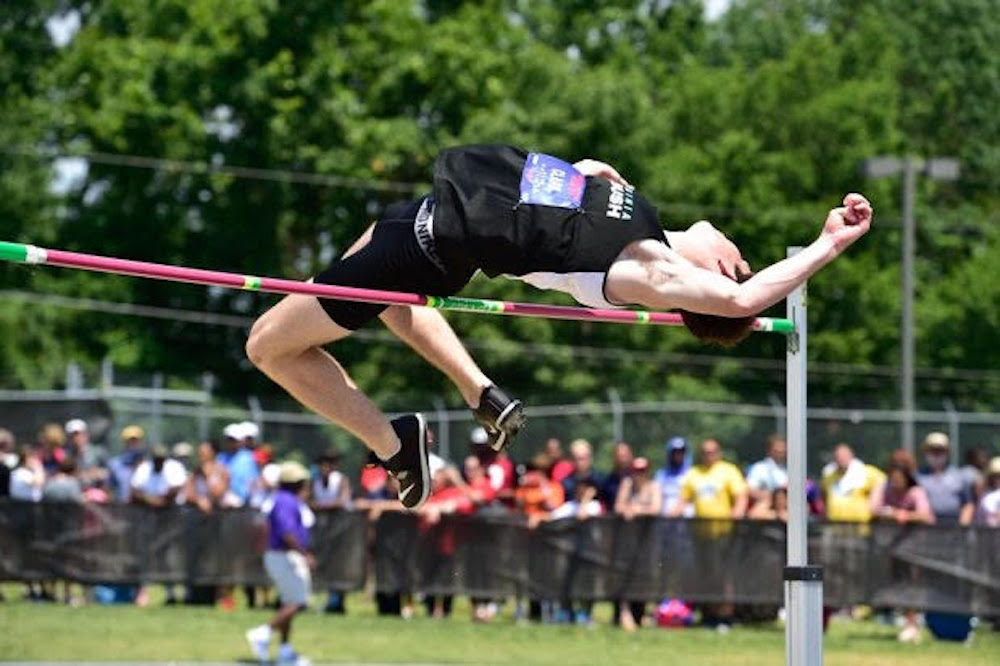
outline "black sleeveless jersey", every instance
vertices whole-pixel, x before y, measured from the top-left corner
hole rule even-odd
[[[519,148],[500,145],[473,145],[444,150],[435,163],[433,190],[435,203],[433,218],[433,236],[435,245],[446,262],[480,269],[490,276],[502,274],[519,275],[542,271],[562,273],[579,272],[606,272],[622,250],[633,241],[645,239],[665,240],[656,209],[633,189],[601,178],[587,177],[579,205],[570,207],[521,202],[522,175],[529,153]]]

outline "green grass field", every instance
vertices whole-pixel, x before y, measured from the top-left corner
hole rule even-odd
[[[471,623],[466,603],[457,603],[453,617],[442,621],[419,616],[409,621],[376,617],[372,602],[359,593],[348,598],[348,616],[329,616],[310,611],[297,618],[293,643],[315,662],[448,663],[488,664],[501,663],[571,665],[575,664],[664,663],[712,666],[773,665],[784,663],[783,631],[779,625],[737,627],[725,635],[706,629],[644,629],[631,636],[608,625],[609,604],[597,605],[597,627],[517,625],[508,614],[487,625]],[[87,606],[79,607],[23,602],[19,586],[5,586],[7,601],[0,604],[0,660],[113,661],[248,661],[251,656],[243,637],[244,630],[267,619],[266,611],[241,609],[230,612],[212,608],[165,607],[156,603],[148,608]],[[870,622],[834,621],[825,641],[825,663],[831,666],[933,665],[996,666],[1000,661],[1000,634],[980,628],[970,644],[942,643],[927,636],[919,646],[897,644],[894,629]]]

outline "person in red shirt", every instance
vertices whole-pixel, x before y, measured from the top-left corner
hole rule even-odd
[[[478,456],[469,454],[463,462],[463,474],[465,479],[467,496],[476,506],[477,510],[483,507],[501,507],[496,501],[496,492],[491,485],[490,480],[484,467]],[[486,597],[471,597],[472,611],[472,620],[478,622],[487,622],[493,619],[498,613],[498,605],[493,599]]]
[[[459,536],[451,523],[440,524],[442,516],[454,514],[461,515],[468,515],[475,512],[477,506],[470,496],[472,491],[462,478],[455,467],[448,465],[442,467],[433,475],[430,494],[426,502],[417,512],[419,517],[418,528],[423,535],[429,533],[428,538],[432,539],[438,556],[443,560],[453,557],[458,549]],[[452,595],[427,595],[424,600],[428,614],[436,618],[441,618],[450,615],[452,604]]]
[[[517,485],[517,478],[514,464],[505,451],[496,452],[487,447],[477,449],[478,456],[485,469],[488,480],[495,493],[496,498],[506,506],[514,508],[514,492]],[[478,434],[474,430],[472,439],[475,443]]]
[[[447,465],[437,471],[432,478],[431,493],[424,507],[418,510],[422,523],[434,524],[439,522],[441,515],[456,513],[465,515],[474,513],[477,505],[470,496],[471,490],[452,465]]]
[[[552,466],[550,472],[550,479],[556,483],[560,483],[566,478],[573,474],[575,468],[574,463],[564,457],[562,449],[562,443],[558,438],[552,437],[546,441],[545,448],[545,452],[550,458],[552,462]]]
[[[268,443],[261,443],[252,450],[254,459],[260,469],[273,461],[273,446]]]
[[[364,466],[361,471],[359,481],[359,498],[371,500],[384,500],[389,498],[390,494],[388,486],[388,474],[386,470],[379,466]]]
[[[467,488],[466,492],[471,501],[478,507],[489,505],[496,499],[496,492],[493,488],[482,464],[478,457],[474,455],[469,455],[463,462],[463,473]]]

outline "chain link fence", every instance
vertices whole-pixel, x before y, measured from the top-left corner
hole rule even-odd
[[[354,437],[310,412],[269,409],[251,395],[242,406],[222,403],[213,395],[211,377],[203,377],[201,389],[168,389],[162,376],[155,375],[142,386],[117,384],[112,370],[106,367],[98,388],[85,388],[82,376],[75,376],[71,366],[64,391],[0,391],[0,426],[11,428],[21,441],[29,441],[42,423],[80,417],[87,419],[95,441],[105,445],[113,454],[120,445],[116,434],[126,425],[136,424],[145,428],[149,443],[195,442],[219,436],[229,422],[251,420],[261,426],[261,441],[272,445],[277,456],[296,455],[309,460],[331,447],[343,451],[347,469],[360,467],[366,451]],[[767,435],[784,432],[785,407],[773,392],[768,397],[768,405],[704,401],[622,402],[617,391],[609,389],[604,401],[549,405],[528,404],[528,424],[510,454],[517,460],[525,461],[552,436],[566,442],[583,437],[594,445],[598,468],[610,466],[611,446],[620,440],[630,443],[637,455],[648,456],[655,466],[663,463],[665,439],[675,435],[685,436],[695,445],[707,436],[719,439],[729,460],[744,466],[762,457]],[[883,465],[891,451],[900,446],[904,413],[896,410],[852,409],[815,406],[808,410],[809,474],[816,475],[837,443],[848,442],[863,461]],[[950,434],[954,461],[959,464],[970,447],[982,447],[991,453],[1000,453],[1000,413],[966,412],[948,409],[913,413],[918,439],[934,429]],[[424,412],[433,431],[438,451],[447,458],[458,459],[469,451],[470,434],[475,425],[468,410],[447,408],[443,398],[432,398],[410,408]]]

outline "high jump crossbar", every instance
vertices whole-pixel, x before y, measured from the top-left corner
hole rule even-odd
[[[681,316],[677,313],[605,309],[522,303],[461,297],[438,297],[399,292],[337,286],[184,267],[43,248],[32,245],[0,241],[0,261],[57,266],[170,281],[283,294],[304,294],[318,297],[393,305],[423,306],[445,310],[519,316],[648,325],[683,326]],[[789,515],[787,530],[787,559],[784,571],[785,605],[787,615],[785,637],[787,666],[820,666],[822,662],[822,568],[808,565],[806,500],[805,495],[806,461],[806,287],[804,283],[787,297],[787,318],[756,318],[753,330],[786,334],[787,344],[786,366]],[[788,248],[789,257],[801,248]]]
[[[326,298],[391,305],[423,306],[444,310],[559,319],[670,326],[683,326],[680,314],[626,309],[621,310],[524,303],[463,297],[445,297],[323,284],[192,268],[43,248],[32,245],[0,241],[0,260],[30,264],[40,264],[171,281],[283,294],[300,294]],[[760,317],[754,321],[754,331],[791,333],[794,328],[790,319]]]

